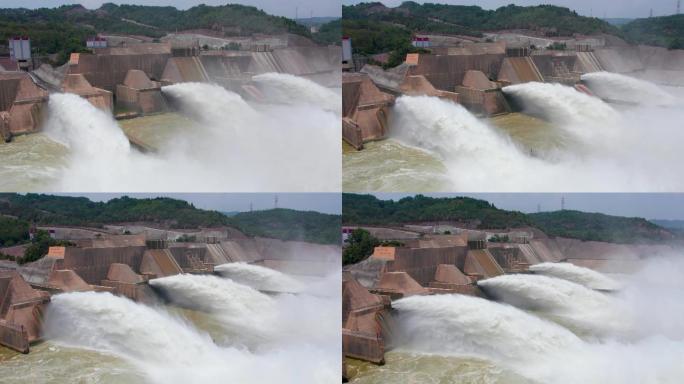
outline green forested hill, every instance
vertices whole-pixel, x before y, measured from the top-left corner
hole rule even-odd
[[[420,195],[413,197],[407,197],[397,201],[378,199],[371,195],[343,194],[343,223],[355,225],[400,225],[406,223],[449,221],[467,223],[482,229],[499,229],[529,226],[538,228],[549,236],[554,236],[619,243],[629,243],[670,240],[674,238],[674,233],[642,218],[631,218],[567,210],[529,214],[499,209],[487,201],[464,197],[444,198],[433,198]]]
[[[391,224],[442,221],[472,222],[480,228],[497,228],[518,227],[530,225],[530,221],[524,213],[501,210],[486,201],[465,197],[443,198],[434,198],[421,195],[403,198],[397,201],[389,200],[381,200],[371,195],[343,194],[343,224]]]
[[[341,240],[341,217],[337,215],[326,214],[310,211],[298,211],[280,208],[260,211],[238,213],[230,218],[229,222],[234,226],[249,235],[276,238],[284,240],[291,240],[327,244],[339,244]]]
[[[6,41],[10,36],[25,35],[31,37],[33,48],[37,54],[59,54],[58,63],[64,63],[70,53],[84,50],[87,37],[100,33],[140,35],[156,38],[163,36],[168,32],[192,29],[211,29],[222,30],[227,35],[250,35],[254,33],[274,34],[288,32],[310,37],[309,29],[287,18],[269,15],[255,7],[232,4],[217,6],[198,5],[187,10],[179,10],[173,7],[126,5],[117,5],[108,3],[95,10],[89,10],[79,5],[67,5],[55,8],[42,8],[33,10],[18,8],[0,9],[0,41]]]
[[[581,16],[567,8],[549,5],[530,6],[526,7],[510,5],[493,10],[486,10],[476,6],[449,5],[443,4],[419,4],[408,0],[395,8],[389,8],[378,2],[343,6],[343,34],[352,37],[356,52],[366,54],[385,52],[402,48],[409,44],[410,36],[415,33],[428,33],[458,35],[482,36],[483,32],[508,29],[526,29],[537,30],[550,36],[571,36],[576,33],[591,35],[601,33],[620,34],[620,29],[600,19]],[[370,27],[369,32],[363,32]]]
[[[30,194],[23,195],[3,193],[0,197],[0,246],[8,239],[15,243],[28,237],[28,223],[47,225],[84,226],[98,227],[104,224],[131,222],[150,222],[173,228],[192,228],[226,226],[236,227],[248,235],[330,244],[340,244],[340,216],[308,211],[299,211],[288,209],[276,209],[261,211],[239,213],[229,216],[219,212],[199,209],[186,201],[168,198],[152,198],[138,199],[125,196],[104,202],[94,202],[84,197],[77,197]]]
[[[138,199],[127,197],[116,198],[106,202],[94,202],[84,197],[75,197],[34,194],[21,195],[17,194],[0,194],[0,214],[12,215],[24,220],[40,225],[98,226],[107,223],[136,222],[153,222],[167,225],[174,228],[193,228],[219,226],[227,224],[226,216],[218,212],[199,209],[184,201],[168,198]]]
[[[29,226],[28,222],[10,217],[0,216],[0,247],[8,247],[28,241],[29,237]]]
[[[673,49],[684,49],[684,14],[667,16],[638,19],[625,24],[621,27],[625,37],[628,41],[638,44],[654,45],[666,47]]]
[[[321,25],[318,33],[312,35],[314,41],[318,42],[319,44],[334,45],[341,45],[342,29],[342,23],[341,19],[337,19]]]
[[[643,218],[611,216],[599,213],[591,213],[569,210],[537,213],[528,215],[536,227],[551,236],[559,236],[587,240],[604,241],[616,243],[634,243],[669,240],[674,237],[672,232]]]

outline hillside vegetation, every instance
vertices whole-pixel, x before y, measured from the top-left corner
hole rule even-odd
[[[352,37],[355,53],[370,54],[390,51],[403,48],[410,43],[410,36],[416,33],[427,33],[481,37],[483,32],[499,30],[522,29],[535,30],[549,36],[571,36],[576,33],[589,35],[602,33],[621,34],[618,28],[600,19],[581,16],[567,8],[549,5],[544,5],[524,7],[511,4],[494,10],[486,10],[476,6],[449,5],[443,4],[419,4],[408,0],[395,8],[389,8],[378,2],[343,6],[343,35]],[[363,31],[370,27],[369,32]]]
[[[486,228],[490,229],[527,226],[531,223],[525,214],[518,212],[500,210],[487,201],[465,197],[445,198],[434,198],[421,195],[403,198],[397,201],[389,200],[380,200],[371,195],[343,194],[343,224],[389,225],[394,224],[445,221],[461,222],[472,224],[478,228]]]
[[[615,243],[634,243],[670,240],[674,237],[673,233],[643,218],[611,216],[599,213],[590,213],[571,210],[528,214],[535,226],[550,236],[559,236],[586,240],[603,241]]]
[[[24,220],[17,219],[9,217],[0,216],[0,247],[7,247],[26,242],[29,238],[29,223]]]
[[[326,214],[310,211],[300,211],[279,208],[269,210],[239,213],[229,218],[231,224],[246,234],[253,236],[270,237],[285,240],[301,241],[325,244],[340,244],[340,237],[341,217],[337,215]]]
[[[343,225],[402,225],[408,223],[449,222],[458,222],[481,229],[503,229],[529,226],[538,228],[548,235],[588,240],[621,243],[651,242],[674,239],[674,233],[642,218],[631,218],[568,210],[529,214],[499,209],[487,201],[464,197],[444,198],[433,198],[420,195],[413,197],[407,197],[397,201],[378,199],[371,195],[343,194]]]
[[[0,9],[0,40],[5,41],[12,36],[23,35],[31,37],[34,52],[41,55],[58,53],[57,64],[65,62],[71,53],[84,51],[86,39],[99,33],[137,35],[159,38],[170,32],[192,29],[214,29],[228,35],[250,35],[255,33],[274,34],[287,32],[311,37],[307,28],[287,18],[269,15],[255,7],[232,4],[217,6],[198,5],[187,10],[179,10],[173,7],[126,5],[117,5],[108,3],[95,10],[89,10],[79,5],[67,5],[55,8],[43,8],[32,10],[20,8],[16,9]]]
[[[26,221],[41,225],[87,226],[97,227],[107,223],[140,222],[158,223],[171,228],[194,228],[227,225],[226,216],[218,212],[198,209],[191,204],[185,201],[168,198],[136,199],[125,196],[104,202],[94,202],[84,197],[76,197],[35,194],[0,194],[0,214],[12,215]]]
[[[684,49],[684,14],[676,15],[638,19],[628,23],[621,27],[626,39],[630,42],[637,44],[654,45],[666,47],[670,49]]]
[[[321,25],[319,29],[318,33],[312,35],[314,41],[320,44],[331,45],[341,45],[342,29],[342,23],[341,19],[337,19]]]
[[[286,209],[279,209],[239,213],[229,216],[219,212],[199,209],[186,201],[162,197],[158,198],[138,199],[125,196],[104,202],[94,202],[84,197],[75,197],[32,194],[0,194],[0,215],[14,216],[12,218],[0,216],[0,245],[11,245],[28,239],[28,224],[99,227],[105,224],[136,222],[156,223],[165,227],[180,229],[195,229],[203,227],[233,226],[239,229],[248,235],[329,244],[340,244],[340,216]]]

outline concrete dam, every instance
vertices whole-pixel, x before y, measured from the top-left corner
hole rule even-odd
[[[16,91],[7,97],[8,122],[27,122],[23,126],[0,129],[11,142],[0,147],[5,164],[0,170],[0,187],[7,190],[61,190],[92,189],[114,191],[150,190],[161,187],[165,190],[187,190],[189,185],[202,185],[202,190],[289,190],[305,184],[293,170],[307,167],[308,179],[320,183],[308,186],[312,190],[337,190],[341,174],[329,171],[340,168],[340,158],[329,153],[339,153],[339,131],[335,128],[340,114],[339,72],[334,47],[283,47],[265,52],[212,52],[187,56],[173,56],[171,45],[150,43],[105,49],[89,54],[75,54],[65,66],[58,68],[43,66],[30,73],[18,74],[7,72],[8,82]],[[249,174],[239,167],[224,166],[239,163],[252,165]],[[101,171],[114,163],[118,164],[113,173]],[[275,153],[289,161],[271,161]],[[180,181],[179,174],[192,178],[195,182]],[[30,110],[21,109],[33,105]]]
[[[291,380],[311,382],[339,380],[340,323],[339,318],[340,252],[338,247],[261,238],[248,238],[238,233],[216,230],[198,232],[201,242],[175,243],[149,231],[136,235],[103,235],[62,228],[55,235],[74,237],[75,246],[51,248],[46,258],[12,268],[9,262],[0,264],[0,315],[0,344],[28,354],[22,355],[0,347],[0,373],[4,379],[40,381],[53,375],[67,381],[96,380],[120,380],[155,383],[181,383],[198,380],[209,383],[221,383],[227,380],[250,383]],[[31,364],[31,372],[18,368]],[[147,353],[152,348],[159,353]]]
[[[509,57],[500,52],[496,59],[474,51],[466,55],[439,52],[435,47],[432,54],[409,55],[404,64],[386,71],[366,64],[358,73],[345,73],[343,77],[343,136],[347,144],[343,161],[344,190],[410,191],[416,179],[423,190],[522,191],[548,190],[550,185],[560,191],[654,190],[673,191],[681,189],[682,178],[666,171],[667,165],[677,161],[674,142],[653,137],[679,137],[681,131],[675,122],[680,120],[684,96],[677,84],[675,73],[684,73],[684,69],[676,61],[679,51],[657,52],[662,62],[649,61],[647,55],[634,56],[629,49],[606,48],[588,52],[542,52],[523,57]],[[661,72],[665,62],[673,75],[669,81],[650,75]],[[665,148],[658,151],[642,156],[647,148]],[[617,64],[623,62],[633,63],[628,68]]]
[[[677,361],[683,356],[681,306],[676,300],[684,289],[678,276],[683,266],[678,248],[666,245],[624,245],[525,235],[521,232],[509,232],[510,240],[505,243],[482,243],[476,232],[468,230],[460,235],[429,235],[431,228],[417,230],[424,236],[412,238],[407,228],[385,228],[363,227],[384,239],[400,238],[404,246],[378,247],[370,258],[360,263],[346,267],[343,286],[343,346],[346,358],[345,375],[353,383],[411,382],[429,383],[440,377],[456,381],[524,383],[644,383],[656,376],[663,382],[676,381],[683,373]],[[668,349],[667,359],[660,359],[655,351]],[[604,369],[610,365],[618,369]]]

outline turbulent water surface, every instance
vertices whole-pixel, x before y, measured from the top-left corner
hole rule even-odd
[[[381,367],[348,359],[348,371],[355,383],[429,383],[622,384],[672,384],[681,382],[684,375],[684,307],[681,300],[684,290],[681,275],[684,271],[681,254],[666,258],[650,259],[642,269],[631,276],[626,276],[615,292],[594,291],[578,283],[611,281],[606,277],[581,268],[542,268],[557,276],[507,275],[479,282],[480,286],[498,301],[458,295],[415,296],[395,301],[397,328],[397,348],[386,355],[387,364]]]
[[[660,86],[619,74],[599,73],[584,76],[588,86],[607,102],[560,84],[528,83],[505,87],[503,91],[522,108],[522,113],[480,120],[460,106],[434,97],[400,97],[393,108],[390,124],[390,139],[380,143],[372,143],[361,151],[344,151],[344,189],[351,191],[421,191],[425,190],[512,191],[674,191],[684,189],[684,178],[671,164],[679,162],[679,143],[684,142],[684,96],[678,88]]]
[[[33,347],[30,354],[23,355],[0,349],[0,381],[46,383],[78,382],[83,383],[254,383],[277,382],[292,384],[330,382],[338,381],[341,344],[339,335],[340,279],[338,272],[330,277],[311,279],[298,295],[280,294],[266,295],[248,286],[215,276],[181,275],[153,280],[152,284],[172,305],[145,305],[106,293],[86,292],[54,295],[45,316],[45,341]]]
[[[255,81],[267,98],[260,102],[248,102],[239,95],[216,85],[201,83],[185,83],[165,87],[161,90],[180,112],[116,122],[112,116],[95,108],[84,99],[72,94],[52,94],[48,105],[48,115],[41,135],[31,135],[0,147],[0,190],[99,191],[145,191],[154,190],[177,191],[331,191],[340,189],[341,154],[339,129],[341,90],[326,88],[306,79],[284,74],[263,74],[255,77]],[[153,148],[152,152],[142,153],[129,143],[129,136],[135,142]]]

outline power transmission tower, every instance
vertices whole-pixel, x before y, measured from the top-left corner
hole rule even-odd
[[[565,200],[563,196],[561,199],[561,210],[565,210]]]
[[[274,206],[277,210],[278,206],[278,195],[275,195],[274,202]]]

